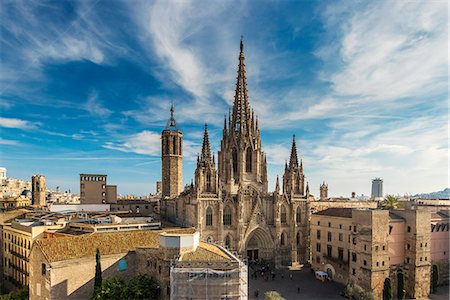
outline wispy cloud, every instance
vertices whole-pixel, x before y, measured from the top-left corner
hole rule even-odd
[[[125,138],[123,142],[115,143],[117,142],[106,142],[103,147],[109,149],[118,150],[118,151],[149,155],[151,156],[155,156],[160,154],[160,138],[161,140],[160,134],[150,131],[142,131],[142,132],[135,134]]]
[[[0,117],[0,126],[6,128],[13,128],[25,130],[28,130],[36,128],[39,124],[40,123],[14,118],[6,118]]]
[[[84,105],[84,107],[93,117],[108,118],[112,113],[112,111],[104,106],[98,98],[98,92],[94,91],[95,92],[91,92],[88,98],[88,99]]]
[[[14,140],[11,140],[0,138],[0,144],[5,145],[17,145],[19,144],[18,141]]]

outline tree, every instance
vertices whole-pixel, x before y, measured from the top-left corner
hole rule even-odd
[[[134,299],[132,300],[151,299],[159,299],[160,289],[156,281],[152,278],[145,274],[140,274],[132,279],[127,283],[121,278],[114,277],[108,280],[103,281],[101,286],[95,288],[94,293],[91,299],[94,300],[102,300],[107,299],[111,300]]]
[[[402,300],[405,298],[404,281],[404,275],[402,270],[400,268],[397,273],[397,299]]]
[[[373,294],[369,291],[367,291],[363,288],[357,284],[352,283],[347,285],[345,291],[345,295],[348,299],[365,300],[372,300],[374,299]]]
[[[10,292],[9,294],[1,295],[0,296],[0,300],[28,300],[29,298],[29,292],[28,285],[27,285],[16,291]]]
[[[383,295],[383,300],[391,300],[392,298],[392,290],[391,281],[389,277],[387,278],[386,278],[384,282]]]
[[[267,291],[266,293],[265,291],[264,297],[265,295],[265,300],[287,300],[281,296],[278,292],[274,291]]]
[[[130,297],[126,297],[126,293],[127,287],[126,283],[120,278],[115,277],[108,280],[103,281],[102,284],[94,289],[94,293],[91,299],[94,300],[102,300],[106,299],[115,300],[127,299]]]
[[[382,204],[382,208],[390,210],[391,209],[395,209],[399,207],[399,203],[397,197],[396,197],[392,195],[387,195],[389,196],[386,196]]]
[[[125,291],[126,298],[131,299],[157,299],[159,295],[159,287],[157,283],[154,279],[150,277],[146,274],[140,274],[129,282]]]
[[[96,250],[96,265],[94,283],[94,289],[101,286],[102,284],[102,278],[101,261],[100,252],[98,248]]]
[[[433,265],[432,268],[432,291],[434,294],[437,290],[437,288],[439,280],[439,272],[438,267],[437,265]]]

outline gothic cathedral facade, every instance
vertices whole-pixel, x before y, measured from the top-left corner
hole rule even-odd
[[[258,120],[250,106],[245,71],[243,42],[241,40],[237,80],[232,113],[224,121],[221,143],[217,158],[217,169],[215,156],[211,153],[207,126],[205,125],[202,149],[197,159],[194,182],[182,191],[182,133],[177,127],[171,106],[171,115],[166,127],[162,133],[162,186],[161,213],[164,218],[181,226],[192,226],[198,229],[202,240],[218,243],[250,259],[265,259],[280,265],[307,263],[309,259],[309,221],[310,203],[314,200],[305,181],[302,162],[297,153],[295,135],[293,139],[289,162],[285,166],[281,191],[278,177],[274,192],[268,192],[267,166],[266,155],[262,149]]]

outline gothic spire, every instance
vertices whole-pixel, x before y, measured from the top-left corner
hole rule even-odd
[[[176,124],[176,122],[174,118],[174,107],[172,102],[170,109],[170,117],[167,123],[166,124],[166,129],[177,129]]]
[[[204,134],[203,141],[202,149],[201,158],[202,161],[206,161],[211,162],[211,154],[209,141],[207,124],[205,124]]]
[[[275,193],[278,195],[280,191],[280,187],[278,174],[277,176],[275,189]]]
[[[245,70],[244,55],[244,50],[243,40],[241,36],[240,46],[240,50],[238,70],[236,86],[233,108],[232,122],[230,130],[243,133],[247,131],[249,134],[250,128],[250,111],[248,99],[248,94]]]
[[[292,144],[290,160],[289,167],[292,168],[298,168],[298,159],[296,145],[295,135],[293,135],[293,140]]]

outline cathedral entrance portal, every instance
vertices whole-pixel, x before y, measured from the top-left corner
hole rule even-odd
[[[259,256],[259,247],[257,239],[253,235],[247,244],[247,257],[249,261],[251,261],[258,260]]]
[[[245,246],[245,253],[249,261],[258,260],[258,259],[271,260],[273,259],[274,248],[274,244],[269,234],[264,230],[260,228],[257,228],[251,232],[247,239]]]

